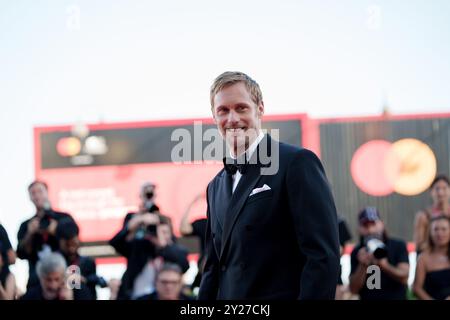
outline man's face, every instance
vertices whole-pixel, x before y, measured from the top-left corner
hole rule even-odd
[[[47,190],[44,185],[40,183],[36,183],[29,189],[29,193],[30,199],[38,210],[44,208],[46,203],[48,202],[48,194]]]
[[[441,181],[436,182],[431,190],[431,195],[435,204],[441,204],[448,203],[450,199],[450,186],[443,180],[439,180]]]
[[[76,236],[72,238],[67,240],[65,239],[60,239],[59,244],[61,252],[67,257],[68,257],[72,258],[77,256],[78,249],[80,244],[79,240],[80,239]]]
[[[175,300],[179,299],[179,297],[182,287],[182,279],[180,274],[174,271],[162,271],[158,276],[156,283],[156,289],[160,300]]]
[[[155,187],[151,185],[147,185],[149,186],[146,186],[141,189],[140,198],[142,202],[143,203],[144,203],[149,200],[151,200],[154,198],[155,194]]]
[[[43,277],[40,281],[43,293],[44,298],[47,300],[53,300],[57,298],[58,298],[60,290],[64,284],[64,270],[60,270],[62,271],[58,271],[52,272]]]
[[[368,236],[372,236],[374,237],[381,238],[383,234],[384,230],[384,225],[382,221],[378,220],[377,221],[367,222],[363,224],[360,224],[359,229],[360,234],[365,237]]]
[[[214,119],[222,136],[226,141],[228,145],[236,156],[244,152],[257,136],[261,127],[261,118],[264,112],[264,104],[256,105],[243,82],[239,82],[223,89],[216,94],[213,100],[214,104],[212,111]]]

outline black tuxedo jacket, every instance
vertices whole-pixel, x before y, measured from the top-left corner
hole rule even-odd
[[[254,300],[279,299],[334,299],[339,269],[339,247],[336,209],[330,188],[321,163],[315,154],[308,150],[278,142],[266,135],[251,158],[252,163],[258,155],[261,145],[268,145],[274,162],[274,147],[279,149],[279,169],[275,175],[262,175],[260,170],[264,167],[261,161],[249,166],[241,178],[233,194],[231,194],[231,177],[223,168],[209,184],[207,190],[207,201],[206,260],[199,295],[199,300],[230,299],[250,299]],[[249,196],[253,189],[262,187],[265,183],[271,189]]]

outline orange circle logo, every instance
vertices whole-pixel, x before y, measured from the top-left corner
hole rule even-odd
[[[402,139],[393,143],[383,140],[376,140],[370,141],[360,146],[354,154],[351,162],[350,169],[352,177],[356,185],[364,192],[370,195],[377,196],[385,196],[395,192],[404,195],[410,196],[420,194],[428,188],[436,174],[437,168],[435,155],[428,145],[416,139]]]
[[[66,138],[62,138],[58,140],[56,147],[58,154],[59,154],[64,157],[68,157],[78,155],[81,150],[81,144],[80,140],[74,137],[68,137]]]

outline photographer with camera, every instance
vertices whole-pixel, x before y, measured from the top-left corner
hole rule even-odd
[[[117,299],[133,299],[155,292],[155,277],[157,272],[161,267],[164,262],[170,262],[178,264],[184,273],[190,267],[187,258],[188,252],[186,248],[177,244],[173,235],[171,222],[169,218],[160,214],[158,207],[154,204],[155,190],[155,185],[151,183],[145,183],[141,189],[139,211],[135,213],[128,213],[124,221],[123,227],[110,241],[110,245],[114,247],[118,253],[127,258],[127,268],[123,276]]]
[[[407,283],[409,272],[409,263],[408,254],[405,242],[401,240],[388,237],[384,225],[376,208],[372,207],[367,207],[359,213],[359,224],[360,244],[354,248],[351,254],[351,264],[350,289],[353,294],[359,294],[360,300],[406,300]],[[378,266],[380,271],[379,287],[369,288],[367,284],[367,280],[373,273],[368,272],[368,268],[373,265]]]
[[[64,257],[68,266],[78,266],[80,273],[80,280],[89,290],[92,296],[95,300],[97,299],[96,288],[97,285],[102,288],[108,287],[108,284],[105,279],[96,274],[96,266],[95,262],[92,258],[79,255],[78,250],[80,246],[79,235],[79,229],[76,223],[70,219],[64,219],[59,222],[56,231],[56,237],[58,240],[60,252]]]
[[[69,214],[52,210],[48,197],[48,187],[46,183],[42,181],[36,180],[29,185],[28,190],[30,198],[36,208],[36,214],[31,218],[23,222],[20,226],[18,233],[18,239],[17,256],[21,259],[26,259],[29,263],[29,275],[27,289],[39,283],[35,268],[36,264],[42,255],[54,251],[58,250],[58,242],[55,236],[56,229],[59,221],[65,218],[73,220]]]

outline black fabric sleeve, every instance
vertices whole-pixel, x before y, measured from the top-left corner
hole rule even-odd
[[[7,233],[5,229],[1,224],[0,226],[0,239],[1,249],[3,252],[7,252],[8,250],[12,249],[12,246],[8,237]]]
[[[357,267],[359,263],[357,259],[357,253],[359,249],[359,247],[355,247],[351,253],[350,259],[351,265],[350,275],[351,274],[353,274],[356,270]]]
[[[126,240],[128,233],[127,225],[129,220],[132,218],[132,214],[130,213],[125,217],[122,229],[109,241],[109,243],[117,252],[123,256],[128,258],[131,253],[131,242]]]
[[[292,217],[299,247],[306,260],[300,281],[300,292],[299,299],[334,299],[340,264],[340,255],[338,235],[337,215],[332,193],[320,161],[314,153],[306,149],[302,149],[294,156],[287,169],[286,188],[288,193],[289,213]]]
[[[339,227],[339,241],[341,246],[344,246],[346,242],[350,241],[352,237],[347,225],[345,221],[343,220],[339,220],[338,229]]]
[[[211,225],[210,211],[209,192],[210,185],[208,185],[207,192],[207,223],[205,239],[205,262],[199,291],[198,300],[215,300],[217,296],[218,290],[219,278],[219,261],[215,250],[212,236]]]
[[[24,249],[22,245],[22,242],[25,237],[25,236],[27,232],[29,219],[20,225],[17,237],[18,238],[17,253],[18,258],[23,259],[29,259],[30,256],[27,253]]]
[[[395,250],[396,250],[396,256],[398,256],[397,263],[409,263],[409,256],[405,241],[399,241],[396,243],[398,243]]]

